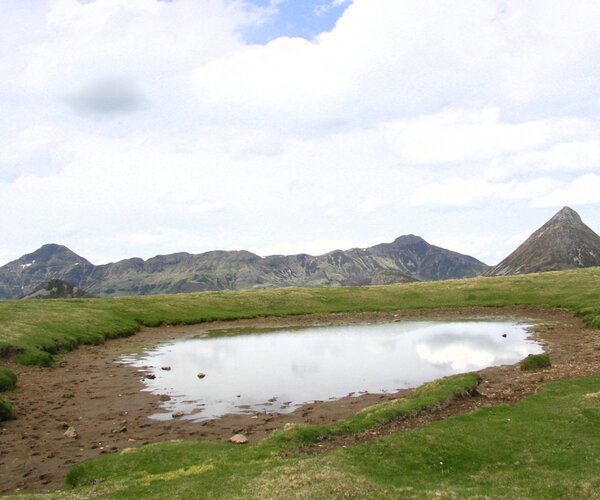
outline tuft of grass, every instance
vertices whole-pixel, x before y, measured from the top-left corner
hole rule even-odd
[[[16,387],[17,377],[8,367],[2,366],[0,364],[0,392],[12,390]]]
[[[56,359],[48,352],[41,350],[38,348],[31,348],[25,350],[17,355],[15,358],[16,362],[26,366],[38,366],[49,367],[53,365]]]
[[[2,398],[0,396],[0,422],[3,421],[13,418],[13,411],[11,405]]]
[[[548,354],[531,354],[524,359],[520,364],[521,370],[528,371],[533,371],[542,369],[551,366],[551,362]]]

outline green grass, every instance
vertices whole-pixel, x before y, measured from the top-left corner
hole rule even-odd
[[[551,366],[551,362],[548,354],[532,354],[523,360],[520,364],[521,369],[525,371],[534,371],[549,367]]]
[[[73,467],[66,480],[75,489],[59,495],[98,495],[110,498],[196,498],[200,491],[203,498],[433,498],[590,498],[600,496],[600,376],[588,378],[549,384],[536,394],[516,404],[489,408],[431,423],[412,431],[394,434],[359,445],[342,448],[319,455],[306,454],[272,438],[252,446],[242,447],[226,444],[187,441],[153,445],[115,454]],[[446,385],[452,378],[433,386],[425,386],[414,398],[422,398],[442,388],[448,395],[454,391]]]
[[[192,442],[162,444],[138,449],[134,452],[110,456],[76,466],[70,471],[66,479],[66,485],[75,486],[103,483],[115,478],[127,477],[125,491],[118,493],[126,496],[136,496],[149,482],[161,487],[165,478],[176,480],[200,476],[205,489],[204,478],[211,477],[210,483],[220,494],[231,493],[242,487],[240,483],[231,490],[232,483],[237,484],[238,476],[247,473],[253,476],[258,470],[278,464],[292,462],[299,457],[301,448],[321,441],[326,438],[371,429],[395,419],[408,416],[443,403],[450,399],[471,393],[479,385],[480,377],[475,374],[463,374],[441,379],[433,383],[425,384],[406,398],[370,407],[352,416],[329,425],[289,425],[255,445],[243,448],[212,443]],[[152,495],[161,491],[153,487]],[[230,475],[236,476],[233,482]]]
[[[0,365],[0,392],[12,390],[16,387],[17,378],[15,374],[8,368]]]
[[[442,378],[426,384],[417,389],[408,397],[371,406],[345,419],[340,420],[328,425],[300,424],[289,425],[280,430],[274,432],[266,439],[264,443],[274,443],[279,449],[290,448],[297,448],[313,444],[331,437],[352,434],[386,424],[395,420],[417,414],[426,409],[431,408],[453,398],[469,395],[475,390],[481,380],[478,374],[468,373],[449,377]]]
[[[163,324],[188,324],[220,320],[322,313],[427,309],[472,306],[537,306],[565,308],[580,316],[591,327],[600,328],[600,308],[599,297],[600,267],[577,270],[508,277],[482,278],[384,286],[315,288],[311,289],[295,288],[185,294],[156,296],[36,301],[0,301],[0,356],[19,352],[18,361],[24,364],[50,365],[57,353],[72,349],[82,343],[100,343],[108,338],[133,334],[143,325],[156,326]]]
[[[12,406],[2,398],[0,396],[0,422],[7,420],[13,417],[13,413]]]

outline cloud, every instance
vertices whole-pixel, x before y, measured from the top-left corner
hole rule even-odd
[[[146,99],[141,91],[134,81],[125,77],[108,77],[93,81],[65,97],[65,102],[77,112],[104,115],[113,115],[133,112],[143,108],[146,103]]]
[[[555,207],[569,205],[585,205],[589,204],[600,203],[600,175],[590,173],[564,184],[560,187],[551,191],[543,196],[535,198],[532,202],[532,207]]]
[[[450,178],[442,183],[434,183],[423,186],[415,190],[411,198],[411,203],[415,206],[438,205],[465,206],[484,199],[490,195],[492,188],[488,182],[477,179],[470,179]]]
[[[521,181],[511,180],[507,182],[491,182],[484,179],[451,177],[442,182],[436,182],[424,185],[415,190],[411,198],[411,203],[415,206],[437,205],[442,206],[466,206],[478,204],[496,199],[517,199],[534,200],[545,196],[558,186],[560,182],[547,177],[542,177]]]
[[[500,108],[447,108],[437,113],[384,123],[381,129],[392,149],[406,162],[413,164],[443,164],[491,160],[527,153],[550,147],[558,139],[576,138],[582,135],[589,136],[592,125],[589,121],[570,118],[555,118],[514,123],[502,122]]]
[[[333,9],[343,6],[344,4],[348,4],[351,0],[331,0],[324,3],[319,4],[315,7],[314,11],[317,16],[321,16],[326,14]]]

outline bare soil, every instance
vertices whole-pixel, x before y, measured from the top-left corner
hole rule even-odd
[[[2,394],[13,406],[17,419],[0,423],[0,493],[53,491],[62,487],[64,475],[74,464],[120,450],[168,440],[187,439],[226,441],[235,433],[244,433],[253,443],[287,423],[329,423],[378,402],[405,396],[410,390],[392,394],[370,394],[305,405],[288,414],[263,412],[252,415],[230,415],[210,421],[193,422],[176,419],[165,421],[151,420],[148,416],[161,410],[159,396],[142,391],[142,373],[119,361],[120,357],[164,341],[196,335],[202,331],[235,327],[280,327],[399,321],[406,319],[472,319],[507,318],[533,322],[532,336],[543,343],[552,360],[552,367],[536,372],[522,372],[517,365],[489,368],[481,371],[484,380],[474,397],[459,399],[419,415],[353,436],[323,442],[309,450],[315,452],[365,441],[383,434],[411,429],[424,423],[481,407],[516,401],[537,391],[544,382],[600,374],[600,332],[588,329],[570,313],[554,309],[526,308],[470,308],[465,309],[379,313],[341,314],[262,319],[145,329],[133,336],[112,340],[98,346],[83,346],[62,356],[54,368],[25,367],[7,362],[18,376],[18,390]],[[75,427],[78,438],[68,438],[63,435],[68,427]]]

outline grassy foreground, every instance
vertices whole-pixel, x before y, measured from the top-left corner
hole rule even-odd
[[[254,290],[154,296],[42,301],[0,301],[0,358],[17,352],[17,361],[26,364],[51,365],[54,354],[71,349],[82,343],[99,343],[108,338],[133,334],[141,325],[154,326],[165,324],[188,324],[219,320],[321,313],[400,310],[474,306],[540,306],[565,308],[582,317],[589,326],[600,328],[600,267],[578,270],[499,278],[482,278],[384,286],[319,288],[311,289],[295,288]]]
[[[284,430],[256,445],[243,447],[228,444],[188,441],[151,445],[78,465],[68,474],[67,483],[75,488],[55,495],[61,498],[103,497],[112,498],[451,498],[597,498],[600,494],[600,376],[550,384],[537,394],[516,404],[485,409],[435,422],[409,432],[394,434],[362,444],[317,455],[307,454],[294,447],[305,443],[291,427],[291,432],[295,437],[283,445],[279,436],[290,431]],[[431,388],[424,387],[418,398],[426,395]]]

